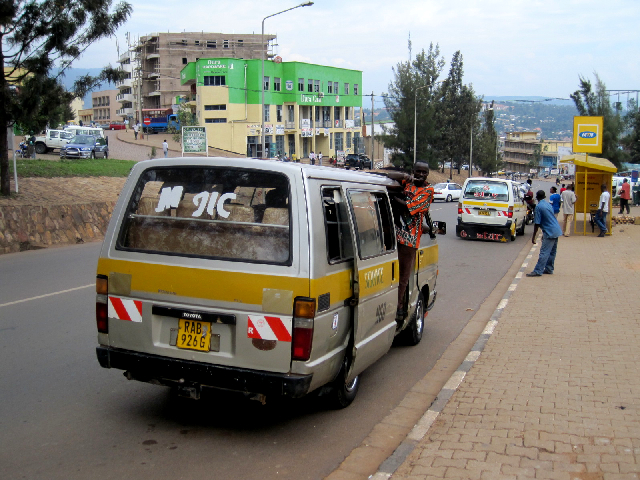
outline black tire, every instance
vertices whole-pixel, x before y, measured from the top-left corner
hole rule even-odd
[[[36,153],[41,154],[45,154],[48,150],[47,146],[45,144],[41,143],[37,143],[35,146],[35,149]]]
[[[360,381],[359,375],[354,378],[350,383],[346,384],[346,378],[349,368],[349,363],[346,355],[341,370],[337,377],[331,384],[331,390],[328,397],[330,405],[334,408],[339,409],[345,408],[351,404],[355,398],[359,389]]]
[[[399,337],[405,345],[412,346],[419,344],[422,338],[424,330],[424,316],[425,312],[424,299],[422,292],[420,292],[418,298],[415,309],[409,323],[405,329],[400,333]]]
[[[446,197],[445,202],[450,202],[452,201],[452,197],[450,194]]]
[[[520,235],[521,236],[525,235],[526,217],[522,222],[521,228],[520,228],[516,230],[516,235]]]

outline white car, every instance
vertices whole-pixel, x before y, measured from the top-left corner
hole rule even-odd
[[[446,202],[450,202],[454,200],[459,200],[461,194],[462,188],[459,184],[453,183],[439,183],[434,186],[434,200],[443,200]]]

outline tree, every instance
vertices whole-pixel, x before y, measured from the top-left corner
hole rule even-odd
[[[4,67],[0,80],[0,193],[8,196],[10,192],[7,129],[17,123],[25,126],[33,132],[41,130],[50,122],[62,119],[69,113],[65,106],[76,96],[82,97],[88,91],[107,81],[114,82],[122,78],[123,72],[107,66],[97,77],[86,76],[76,81],[72,94],[65,91],[57,80],[87,48],[96,41],[113,35],[119,26],[125,23],[132,11],[131,5],[123,1],[117,4],[110,14],[112,0],[79,0],[62,2],[58,0],[3,0],[0,6],[0,62]],[[56,66],[59,70],[56,74],[52,74]]]
[[[176,114],[178,119],[179,127],[175,127],[174,125],[170,125],[168,131],[172,134],[172,138],[175,142],[180,143],[182,142],[182,132],[181,127],[188,126],[197,126],[198,124],[197,120],[195,115],[189,106],[185,104],[181,104]]]
[[[438,130],[435,121],[435,106],[438,78],[445,64],[444,60],[440,57],[439,46],[431,44],[428,51],[422,50],[413,61],[401,62],[393,69],[394,80],[389,84],[388,95],[384,97],[385,105],[394,123],[394,127],[388,131],[382,136],[386,146],[395,150],[391,161],[397,166],[409,169],[413,168],[414,136],[414,120],[416,137],[416,159],[428,163],[433,168],[437,167],[437,161],[433,145],[438,134]]]
[[[470,150],[471,133],[477,130],[478,121],[477,117],[481,109],[481,100],[475,96],[473,89],[470,85],[462,84],[463,72],[463,60],[461,52],[457,51],[453,55],[448,76],[442,83],[439,89],[439,100],[436,112],[436,117],[440,135],[437,144],[437,148],[443,168],[445,161],[450,161],[451,168],[456,167],[460,173],[461,164],[465,162]]]
[[[630,163],[636,164],[640,163],[640,111],[635,101],[631,100],[628,106],[625,121],[628,131],[627,135],[621,140]]]
[[[624,128],[624,123],[620,115],[620,107],[613,108],[605,85],[596,73],[595,93],[592,89],[592,86],[590,81],[581,76],[580,79],[580,88],[570,95],[575,104],[580,116],[603,116],[603,126],[602,143],[603,149],[602,154],[594,155],[606,158],[612,162],[616,167],[620,168],[625,158],[625,153],[620,148],[620,138]]]
[[[494,110],[493,108],[494,102],[492,101],[489,107],[484,109],[482,116],[483,120],[481,129],[477,139],[478,146],[475,150],[477,154],[474,162],[483,173],[489,174],[498,170],[499,166],[497,156],[497,134],[494,123],[495,123]]]

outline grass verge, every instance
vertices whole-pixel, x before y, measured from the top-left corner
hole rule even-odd
[[[106,159],[75,159],[71,160],[67,159],[53,160],[31,159],[17,159],[16,164],[19,178],[36,177],[44,178],[65,177],[96,177],[100,176],[115,177],[126,177],[133,166],[137,162],[128,160]],[[13,161],[10,159],[10,174],[13,175]]]

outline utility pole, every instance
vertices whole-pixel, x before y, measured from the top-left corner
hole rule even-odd
[[[470,130],[470,147],[469,166],[469,170],[468,177],[472,176],[473,165],[472,161],[473,145],[473,125],[472,123]]]
[[[374,93],[372,90],[371,99],[372,106],[371,111],[371,161],[371,165],[373,169],[374,163]]]

